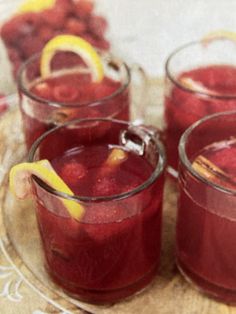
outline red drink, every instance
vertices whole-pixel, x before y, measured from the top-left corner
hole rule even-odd
[[[167,152],[169,163],[173,168],[177,169],[178,163],[178,143],[182,134],[191,124],[205,116],[211,114],[218,112],[228,111],[236,109],[236,69],[234,60],[226,60],[224,51],[227,50],[227,58],[230,53],[234,54],[235,44],[224,40],[211,43],[205,46],[201,43],[196,43],[185,46],[177,51],[168,59],[166,67],[167,72],[165,106],[166,138]],[[231,44],[233,47],[227,47]]]
[[[236,267],[235,263],[236,255],[235,249],[236,243],[236,161],[236,143],[234,138],[235,134],[235,113],[230,116],[230,114],[207,119],[200,124],[193,127],[191,132],[185,138],[187,156],[192,164],[188,165],[181,154],[180,177],[180,190],[178,215],[177,224],[177,262],[181,272],[192,282],[206,293],[216,298],[228,303],[236,303]],[[217,130],[217,126],[221,127],[224,122],[225,128],[225,134]],[[214,136],[215,140],[218,136],[219,141],[210,143]],[[204,133],[206,134],[206,139],[200,139]],[[215,128],[215,135],[213,135],[213,124]],[[232,135],[228,136],[231,129]],[[193,148],[195,141],[196,150]],[[185,142],[181,139],[181,145]],[[209,129],[209,135],[206,133]]]
[[[77,145],[65,150],[60,154],[55,153],[51,161],[54,168],[78,197],[85,209],[80,221],[73,219],[58,201],[57,197],[47,192],[39,182],[35,182],[35,190],[37,201],[37,215],[46,261],[47,270],[55,282],[71,294],[83,300],[94,303],[113,302],[133,294],[146,286],[155,276],[159,263],[161,240],[161,212],[164,175],[159,176],[157,180],[150,179],[157,170],[155,162],[161,163],[161,155],[155,160],[153,154],[150,162],[146,155],[141,156],[124,147],[105,143],[98,145],[95,143],[88,146]],[[116,164],[110,163],[111,155],[117,150],[124,158]],[[39,152],[45,157],[45,148]]]
[[[59,54],[53,59],[57,64],[56,69],[52,71],[52,75],[49,78],[42,80],[38,71],[38,63],[39,55],[27,63],[20,74],[19,83],[20,103],[23,120],[23,125],[27,147],[29,148],[32,144],[41,134],[55,126],[76,118],[84,118],[107,117],[125,120],[129,120],[129,88],[130,78],[129,71],[125,64],[120,63],[115,68],[115,60],[113,63],[110,59],[105,61],[107,73],[101,82],[97,83],[93,82],[89,70],[82,68],[78,68],[78,57],[64,60]],[[63,67],[58,70],[58,66]],[[59,57],[60,63],[57,62]]]

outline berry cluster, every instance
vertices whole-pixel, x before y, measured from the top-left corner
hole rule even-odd
[[[16,76],[17,71],[22,63],[35,53],[40,52],[46,43],[55,36],[61,34],[71,34],[80,36],[89,42],[98,49],[105,50],[109,49],[109,42],[103,37],[107,28],[107,21],[102,17],[94,14],[94,3],[89,0],[56,0],[54,7],[37,13],[29,12],[15,15],[1,26],[0,34],[7,48],[9,58],[13,66],[13,74]]]

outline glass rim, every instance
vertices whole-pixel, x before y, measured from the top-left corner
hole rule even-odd
[[[149,132],[144,126],[140,125],[135,125],[134,123],[116,119],[104,118],[85,118],[83,119],[75,119],[67,122],[59,126],[57,126],[48,131],[44,133],[34,142],[29,151],[28,156],[28,162],[33,162],[37,150],[42,141],[49,135],[55,132],[60,129],[72,124],[78,123],[89,122],[102,121],[122,124],[128,126],[134,126],[139,128],[143,128],[144,130],[156,144],[156,148],[159,155],[159,159],[157,164],[148,179],[138,186],[132,190],[123,193],[106,196],[98,196],[94,197],[90,196],[70,195],[66,193],[57,191],[57,190],[51,187],[46,183],[41,180],[35,176],[33,176],[33,180],[42,188],[48,192],[52,195],[63,198],[79,202],[91,202],[95,203],[109,201],[116,201],[128,198],[137,194],[144,190],[153,184],[161,175],[164,171],[166,164],[166,157],[165,150],[164,146],[160,140],[154,136],[151,131]]]
[[[29,65],[30,66],[35,61],[41,57],[42,51],[33,55],[26,61],[21,65],[19,70],[17,74],[17,85],[19,90],[28,97],[33,100],[53,107],[59,108],[63,107],[72,108],[92,107],[102,105],[107,102],[122,94],[122,92],[126,90],[130,84],[131,80],[131,74],[129,66],[122,60],[120,67],[123,66],[125,70],[126,74],[126,81],[118,88],[111,94],[109,95],[93,101],[89,101],[73,104],[69,104],[65,102],[55,101],[51,101],[40,97],[31,92],[25,85],[23,81],[23,75]],[[108,55],[112,60],[115,57],[110,53],[101,53],[100,51],[101,56],[108,59]]]
[[[222,117],[226,116],[235,115],[236,117],[236,110],[232,110],[234,111],[221,112],[208,115],[199,120],[194,123],[188,128],[185,131],[182,135],[179,142],[178,148],[180,163],[182,163],[186,169],[190,172],[192,176],[204,183],[215,189],[220,191],[221,192],[236,196],[236,190],[228,188],[209,180],[200,175],[192,166],[192,164],[189,159],[186,153],[186,145],[189,137],[194,130],[199,126],[209,120],[212,120],[218,117]]]
[[[193,94],[197,94],[203,96],[207,96],[208,98],[215,99],[234,99],[236,98],[236,94],[230,95],[231,94],[225,95],[216,95],[201,91],[198,91],[187,87],[182,84],[175,78],[170,69],[170,64],[172,60],[177,54],[190,47],[201,45],[202,45],[202,40],[197,40],[199,41],[194,41],[186,43],[182,45],[177,48],[170,54],[165,63],[165,72],[168,79],[176,86],[186,92],[186,91]],[[214,43],[216,40],[220,41],[225,40],[230,41],[229,39],[225,38],[218,38],[213,41]],[[210,42],[208,45],[211,44]]]

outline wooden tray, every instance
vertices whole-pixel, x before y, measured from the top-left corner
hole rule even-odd
[[[138,313],[153,314],[207,314],[236,313],[236,308],[219,303],[204,296],[188,284],[177,271],[174,261],[174,236],[177,192],[177,187],[174,181],[167,179],[165,187],[163,230],[163,238],[161,267],[159,272],[151,285],[141,293],[114,305],[104,306],[95,306],[80,302],[67,296],[51,282],[44,270],[40,244],[34,213],[29,203],[16,201],[8,190],[8,171],[12,165],[24,159],[26,154],[21,127],[20,115],[17,106],[12,106],[0,120],[0,159],[1,163],[0,172],[0,238],[0,301],[1,307],[0,312],[4,314],[16,313],[25,314],[31,313],[35,314],[58,313],[64,314],[73,313],[84,313],[111,314],[115,313],[126,314]],[[159,125],[161,121],[163,95],[162,90],[162,81],[153,79],[150,83],[150,96],[148,100],[146,123],[155,125]]]

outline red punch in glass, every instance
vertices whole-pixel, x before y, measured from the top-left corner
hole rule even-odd
[[[23,121],[23,126],[28,149],[38,136],[57,125],[76,118],[86,118],[103,117],[116,118],[124,120],[129,120],[130,99],[129,91],[130,87],[130,71],[126,64],[108,55],[103,57],[104,75],[103,79],[99,82],[92,81],[91,71],[85,65],[81,64],[81,60],[78,56],[64,52],[56,55],[52,61],[52,69],[50,75],[45,78],[41,78],[40,67],[41,54],[32,57],[21,69],[18,79],[18,85],[20,97],[20,105]]]
[[[223,33],[223,37],[220,36],[211,41],[201,41],[188,44],[178,49],[169,56],[166,65],[165,104],[165,128],[167,152],[169,163],[176,171],[178,163],[178,142],[183,132],[193,123],[204,116],[218,112],[228,111],[236,109],[236,43],[227,33]]]
[[[48,159],[55,170],[70,188],[74,192],[74,196],[63,194],[51,188],[35,177],[33,181],[37,204],[36,211],[43,247],[47,269],[52,279],[66,291],[79,299],[94,303],[101,303],[114,302],[136,293],[150,283],[157,271],[160,259],[162,202],[165,161],[165,155],[163,147],[153,132],[144,127],[138,127],[123,121],[104,119],[87,119],[73,121],[53,129],[44,134],[36,141],[31,150],[29,160]],[[61,200],[70,199],[84,207],[83,215],[77,220],[71,217],[62,205]]]
[[[236,231],[236,119],[236,111],[231,112],[219,113],[204,118],[193,125],[182,136],[179,147],[180,160],[179,177],[180,193],[178,205],[176,244],[176,254],[178,267],[187,279],[205,293],[227,303],[236,304]]]

